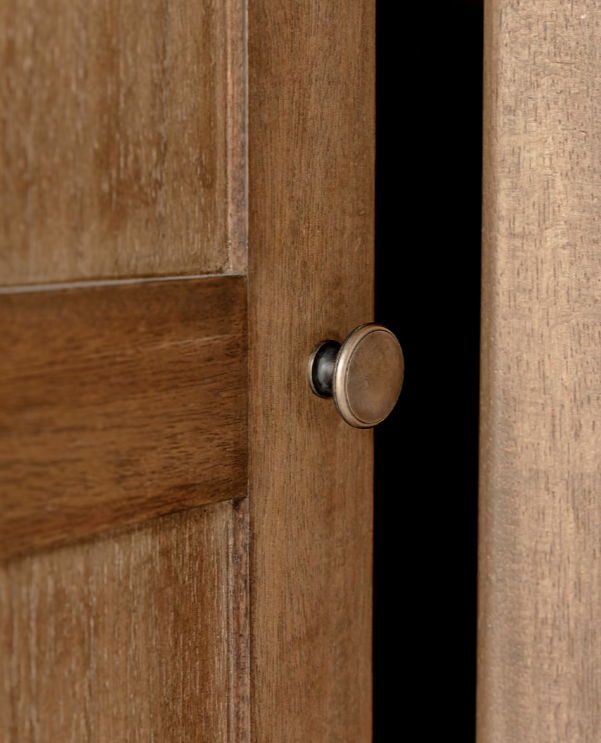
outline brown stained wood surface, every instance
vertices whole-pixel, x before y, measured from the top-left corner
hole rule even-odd
[[[0,562],[0,743],[106,743],[110,741],[240,743],[244,740],[239,710],[245,703],[238,690],[244,675],[234,664],[241,651],[235,628],[245,621],[236,598],[238,531],[239,513],[244,513],[244,505],[227,502],[167,516],[72,544]]]
[[[246,0],[226,0],[226,21],[228,45],[227,80],[228,89],[227,102],[227,134],[228,138],[227,155],[228,169],[227,173],[228,245],[228,271],[245,273],[247,269],[248,227],[247,133],[247,61],[246,38]]]
[[[243,7],[241,0],[177,0],[167,3],[162,0],[8,0],[0,4],[0,284],[12,285],[98,278],[218,273],[245,270],[244,121],[240,109],[244,102]]]
[[[372,432],[351,428],[343,422],[332,403],[313,396],[307,380],[308,357],[316,343],[327,338],[342,341],[355,326],[373,320],[374,131],[374,2],[370,0],[301,0],[295,4],[258,0],[249,4],[249,157],[250,439],[251,739],[263,743],[358,743],[371,741],[372,502]]]
[[[601,170],[601,8],[594,0],[571,3],[551,0],[492,0],[485,4],[484,276],[483,280],[481,479],[478,734],[479,743],[583,743],[601,740],[601,268],[599,177]]]
[[[0,514],[0,555],[90,533],[188,507],[245,495],[247,438],[246,291],[244,278],[234,276],[194,280],[148,282],[90,288],[0,295]]]

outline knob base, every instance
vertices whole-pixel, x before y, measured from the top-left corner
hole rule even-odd
[[[336,360],[341,344],[335,341],[327,340],[319,343],[313,350],[309,360],[308,371],[309,383],[313,393],[322,398],[327,399],[333,397],[333,379]]]

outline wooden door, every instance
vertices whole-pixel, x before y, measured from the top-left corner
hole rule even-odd
[[[599,620],[601,609],[600,537],[601,431],[600,339],[601,329],[598,180],[601,132],[597,114],[601,59],[599,55],[599,7],[595,2],[564,3],[559,0],[491,0],[485,4],[485,92],[481,472],[478,740],[484,742],[515,743],[597,741],[601,735],[600,689],[601,651]]]
[[[353,327],[373,320],[374,122],[374,3],[370,0],[278,2],[265,0],[92,1],[0,0],[0,737],[1,743],[84,741],[328,742],[371,739],[372,432],[347,427],[332,406],[312,395],[306,380],[307,357],[315,343],[327,337],[341,341]]]

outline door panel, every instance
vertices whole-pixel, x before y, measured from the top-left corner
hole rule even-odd
[[[244,606],[237,594],[241,559],[236,550],[246,551],[244,506],[230,501],[163,517],[80,542],[22,556],[0,564],[0,689],[0,742],[32,743],[132,741],[205,741],[213,743],[240,742],[240,707],[246,670],[235,665],[244,648],[240,644],[240,613]]]
[[[3,184],[0,202],[0,275],[2,284],[44,283],[92,278],[218,273],[245,269],[245,221],[239,209],[244,198],[244,116],[227,114],[243,104],[242,0],[118,2],[111,0],[31,0],[24,2],[3,2],[0,7],[0,170]]]
[[[154,281],[65,290],[0,293],[0,397],[3,406],[0,421],[0,513],[0,555],[83,535],[197,505],[245,495],[247,484],[247,422],[246,285],[243,277],[227,277],[180,281]]]
[[[601,130],[597,114],[601,67],[599,44],[601,19],[597,2],[587,1],[574,5],[555,0],[491,0],[485,3],[485,93],[481,473],[478,737],[481,742],[520,743],[597,741],[601,734],[601,634],[601,564],[599,560],[601,457],[601,410],[600,351],[601,327],[598,174],[601,170]]]
[[[5,3],[0,11],[2,154],[0,260],[3,270],[0,315],[9,329],[0,363],[3,405],[2,537],[10,555],[3,563],[3,682],[0,705],[19,740],[119,740],[246,741],[277,743],[367,742],[371,737],[372,502],[373,432],[349,428],[330,404],[311,395],[306,375],[309,353],[320,339],[341,339],[373,316],[374,139],[374,1],[256,0],[249,4],[249,101],[247,106],[244,4],[238,0],[136,4],[99,0],[84,4],[37,2]],[[198,274],[246,272],[248,168],[250,275],[199,278]]]

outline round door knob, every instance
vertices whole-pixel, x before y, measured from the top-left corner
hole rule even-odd
[[[342,344],[331,340],[322,341],[312,351],[309,362],[309,382],[313,392],[321,398],[333,398],[341,416],[349,425],[359,428],[370,428],[384,420],[394,408],[401,391],[404,375],[404,360],[401,347],[395,335],[385,326],[375,323],[368,323],[353,330]]]

